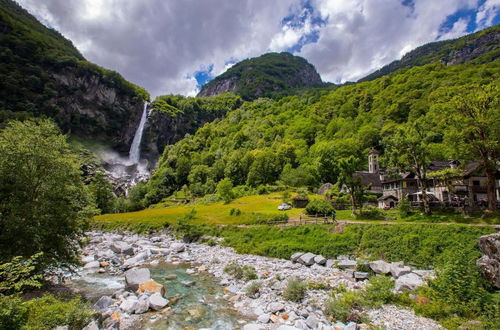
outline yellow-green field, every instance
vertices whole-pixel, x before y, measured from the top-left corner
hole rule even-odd
[[[114,214],[108,214],[97,216],[93,219],[97,222],[107,227],[112,228],[129,224],[143,223],[146,227],[159,227],[166,223],[171,224],[193,209],[196,211],[196,218],[193,223],[220,224],[250,224],[255,218],[255,213],[266,215],[279,215],[285,213],[291,218],[297,217],[304,212],[304,209],[293,209],[286,211],[277,211],[278,205],[282,203],[282,194],[278,193],[273,194],[248,196],[237,199],[228,204],[224,204],[221,202],[207,205],[197,204],[178,205],[165,207],[156,206],[142,211]],[[239,216],[230,215],[231,209],[238,209],[242,212]]]

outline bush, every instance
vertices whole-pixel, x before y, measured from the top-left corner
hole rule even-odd
[[[241,210],[237,208],[231,208],[230,213],[231,216],[237,216],[241,215]]]
[[[196,211],[193,207],[193,209],[185,214],[182,218],[178,220],[174,228],[178,236],[182,237],[185,242],[193,242],[198,240],[203,234],[200,226],[192,224],[192,222],[196,217]]]
[[[245,288],[245,291],[246,295],[252,298],[256,296],[260,289],[262,285],[262,283],[257,281],[255,281],[251,283]]]
[[[27,290],[41,287],[42,274],[37,274],[37,269],[38,260],[42,257],[42,253],[38,253],[28,259],[25,259],[19,256],[14,258],[9,262],[0,264],[0,294],[4,295],[24,292]]]
[[[27,318],[27,312],[26,308],[23,304],[22,299],[9,296],[0,296],[0,329],[9,330],[16,330],[21,329],[22,325],[26,324]]]
[[[41,298],[33,299],[25,303],[28,313],[28,319],[25,328],[30,329],[51,329],[55,327],[67,325],[73,329],[80,329],[84,327],[93,313],[87,304],[83,303],[79,297],[75,297],[69,300],[65,300],[58,298],[53,295],[47,295]]]
[[[381,220],[385,219],[385,213],[380,209],[376,207],[371,207],[371,206],[363,209],[360,215],[360,217],[368,219]]]
[[[283,298],[290,301],[296,302],[300,302],[304,297],[307,290],[307,285],[303,282],[297,279],[290,279],[287,283],[287,285],[283,293]]]
[[[407,218],[411,213],[411,206],[407,196],[405,195],[399,202],[397,206],[397,210],[400,218]]]
[[[325,309],[325,314],[334,318],[334,319],[345,323],[348,322],[365,323],[369,321],[364,311],[364,307],[366,304],[362,291],[347,291],[342,294],[336,296],[327,302]]]
[[[395,296],[392,291],[394,288],[394,282],[391,278],[386,276],[378,275],[370,279],[365,289],[365,296],[367,304],[371,307],[376,308],[380,307],[381,305],[390,303],[395,300]]]
[[[224,272],[229,273],[227,274],[231,275],[237,279],[242,279],[248,281],[253,280],[258,278],[255,268],[250,266],[242,266],[237,263],[237,262],[233,262],[229,264],[224,268]]]
[[[309,202],[307,206],[306,207],[306,213],[310,215],[331,215],[335,210],[331,204],[331,203],[325,200],[314,200],[310,202]]]

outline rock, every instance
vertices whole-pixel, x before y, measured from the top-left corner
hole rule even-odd
[[[168,304],[168,300],[162,297],[161,294],[157,293],[155,293],[149,297],[149,306],[154,310],[159,310],[163,308]]]
[[[255,323],[250,323],[243,326],[243,330],[262,330],[266,328],[264,326]]]
[[[171,246],[172,251],[176,252],[177,253],[183,252],[185,249],[185,244],[181,243],[173,243]]]
[[[86,256],[82,256],[82,258],[81,259],[83,264],[87,264],[88,263],[96,260],[95,257],[95,255],[90,255]]]
[[[294,326],[298,329],[304,330],[308,330],[309,328],[304,320],[300,319],[296,321],[295,320]]]
[[[168,280],[173,280],[177,278],[177,275],[173,274],[170,274],[166,276],[165,279]]]
[[[397,278],[403,275],[407,274],[411,272],[411,268],[410,267],[401,265],[397,263],[391,263],[390,270],[391,275]]]
[[[489,235],[481,236],[479,239],[479,246],[483,256],[478,260],[476,264],[480,269],[483,275],[491,284],[494,288],[500,289],[500,233],[495,233]]]
[[[391,269],[391,264],[388,263],[382,260],[376,260],[378,261],[369,262],[368,264],[369,266],[375,273],[380,274],[386,274],[390,273]]]
[[[93,261],[86,263],[83,268],[86,269],[99,268],[100,266],[100,265],[99,261]]]
[[[354,278],[358,280],[365,280],[369,278],[370,274],[367,272],[356,272],[358,271],[354,272]]]
[[[142,252],[126,260],[123,264],[124,267],[131,267],[144,261],[150,256],[149,250]]]
[[[299,253],[295,253],[291,256],[290,260],[293,262],[297,262],[300,257],[305,253],[301,252],[297,252]]]
[[[352,322],[349,322],[344,328],[344,330],[357,330],[357,328],[358,328],[356,323]]]
[[[95,320],[92,321],[83,328],[82,330],[99,330],[99,328]]]
[[[163,296],[165,296],[166,292],[165,287],[161,284],[160,284],[153,280],[150,280],[139,284],[138,290],[136,291],[139,295],[146,292],[159,293]]]
[[[196,273],[196,270],[192,269],[186,269],[186,274],[191,275]]]
[[[313,315],[309,315],[305,322],[309,328],[314,329],[316,329],[318,325],[318,321],[316,317]]]
[[[333,329],[335,330],[339,329],[337,330],[342,330],[344,329],[346,325],[343,323],[339,321],[334,324],[333,325]]]
[[[401,292],[404,290],[415,290],[416,288],[425,284],[425,282],[421,277],[416,274],[412,273],[407,274],[403,275],[396,280],[395,285],[395,291],[397,292]]]
[[[134,313],[136,309],[138,304],[138,300],[129,298],[129,299],[124,300],[120,305],[120,309],[129,314],[133,314]]]
[[[279,321],[279,317],[277,315],[273,314],[271,314],[270,317],[271,322],[273,323],[277,323]]]
[[[271,302],[267,307],[268,311],[272,313],[276,313],[285,309],[285,307],[282,303],[276,302]]]
[[[126,288],[136,292],[140,284],[151,280],[151,277],[149,269],[145,268],[134,268],[125,272],[125,276]]]
[[[300,317],[293,311],[289,313],[289,316],[288,320],[292,322],[298,319]]]
[[[58,326],[52,329],[53,330],[70,330],[69,326],[65,325],[67,326]]]
[[[129,255],[133,255],[134,251],[132,246],[124,242],[120,241],[116,242],[115,242],[110,245],[110,249],[114,252],[120,254]]]
[[[102,328],[108,330],[119,330],[119,326],[120,324],[119,320],[116,319],[112,317],[109,317],[105,319],[102,324]]]
[[[135,311],[136,314],[140,314],[144,313],[148,311],[150,306],[149,305],[149,297],[145,297],[143,298],[138,300],[137,305]]]
[[[355,268],[357,266],[357,262],[353,260],[347,259],[343,259],[345,260],[340,260],[337,265],[338,267],[342,269],[347,268]]]
[[[185,286],[190,287],[195,285],[195,281],[182,281],[181,283]]]
[[[322,265],[326,264],[327,260],[327,259],[320,255],[318,255],[314,258],[314,262],[317,264]]]
[[[275,330],[301,330],[293,326],[286,325],[282,325],[280,326]]]
[[[259,322],[260,323],[267,324],[270,320],[270,315],[268,314],[263,314],[261,315],[257,318],[258,323]]]
[[[98,311],[103,311],[107,309],[107,308],[111,306],[115,303],[113,299],[111,297],[107,296],[103,296],[93,305],[93,309],[97,310]]]
[[[104,261],[99,263],[100,267],[108,267],[109,265],[109,263]]]
[[[330,268],[332,268],[335,264],[335,260],[329,259],[326,262],[325,267]]]
[[[317,256],[314,254],[310,253],[306,253],[299,257],[297,261],[302,264],[308,266],[314,264],[314,258]]]

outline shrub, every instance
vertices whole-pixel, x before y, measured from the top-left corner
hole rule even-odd
[[[236,262],[232,262],[226,266],[224,269],[224,272],[229,273],[227,274],[231,275],[237,279],[242,279],[247,281],[257,279],[258,277],[255,268],[247,265],[243,266],[240,265]]]
[[[23,304],[22,299],[9,296],[0,296],[0,329],[10,330],[14,330],[21,329],[22,325],[26,324],[27,318],[27,312],[26,308]]]
[[[217,194],[221,197],[225,204],[229,203],[234,197],[234,195],[232,191],[233,187],[233,183],[232,182],[229,178],[225,178],[219,182],[216,189],[217,190]]]
[[[385,215],[383,211],[376,207],[374,207],[370,206],[363,209],[360,215],[360,217],[364,218],[377,220],[381,220],[385,219]]]
[[[307,206],[306,207],[306,213],[310,215],[329,215],[333,212],[335,211],[331,203],[325,200],[314,200],[310,202],[309,202]]]
[[[29,289],[39,288],[41,284],[42,275],[36,274],[37,270],[37,264],[43,253],[38,253],[27,259],[25,259],[19,256],[14,258],[9,262],[0,265],[0,294],[11,294],[23,292]]]
[[[406,195],[402,197],[397,206],[397,210],[400,218],[404,218],[408,217],[411,213],[411,206],[407,196]]]
[[[65,300],[58,298],[53,295],[47,295],[41,298],[33,299],[25,303],[28,313],[28,319],[25,325],[26,329],[51,329],[58,326],[68,325],[71,328],[80,329],[84,327],[93,313],[87,304],[83,303],[79,297],[75,297],[69,300]]]
[[[287,283],[287,285],[283,293],[283,298],[290,301],[296,302],[300,302],[304,297],[307,290],[307,285],[303,282],[297,279],[290,279]]]
[[[245,289],[245,292],[247,296],[252,297],[256,297],[256,296],[260,289],[262,285],[262,283],[257,281],[253,281],[255,282],[251,282]]]
[[[196,217],[196,211],[194,208],[188,212],[180,219],[176,223],[174,229],[178,236],[182,237],[185,242],[193,242],[198,240],[202,235],[202,231],[200,226],[192,224],[192,222]]]
[[[363,291],[348,291],[336,296],[327,302],[325,309],[325,314],[334,318],[335,319],[345,323],[346,322],[365,323],[369,321],[365,313],[363,308],[366,304],[363,295]]]
[[[393,302],[395,298],[395,296],[392,291],[394,288],[394,281],[389,277],[380,275],[371,278],[368,283],[365,289],[365,295],[366,301],[368,306],[375,308],[377,308],[384,304],[387,304]]]
[[[228,213],[232,216],[237,216],[241,215],[241,210],[237,208],[231,208],[230,213]]]

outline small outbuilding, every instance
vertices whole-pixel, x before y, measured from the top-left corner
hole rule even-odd
[[[378,199],[378,207],[382,209],[390,209],[395,208],[399,201],[398,198],[392,195],[386,195],[379,198]]]

